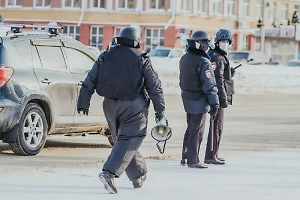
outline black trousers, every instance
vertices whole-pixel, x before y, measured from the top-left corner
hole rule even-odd
[[[143,157],[138,150],[142,143],[146,135],[147,126],[148,120],[148,114],[149,102],[144,96],[140,96],[133,101],[125,101],[113,99],[109,99],[105,98],[103,102],[103,107],[104,113],[110,129],[111,133],[115,143],[108,158],[103,167],[102,171],[108,171],[118,177],[125,171],[130,181],[140,178],[143,175],[147,173],[147,169],[145,161]]]
[[[187,159],[187,163],[190,164],[194,164],[199,163],[199,152],[201,143],[203,139],[203,136],[205,127],[206,113],[196,114],[188,114],[187,112],[187,128],[184,136],[182,152],[182,159]]]
[[[213,146],[213,151],[211,151],[211,126],[212,126],[210,122],[210,125],[209,132],[207,141],[206,150],[205,159],[213,159],[217,158],[222,134],[223,130],[224,114],[224,108],[219,108],[215,119],[214,120],[214,124],[213,131],[214,129]]]

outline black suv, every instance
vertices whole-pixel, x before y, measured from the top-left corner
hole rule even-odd
[[[12,32],[11,36],[7,35],[0,38],[0,139],[5,143],[9,143],[14,153],[21,155],[37,155],[45,145],[47,135],[54,134],[97,133],[107,136],[112,145],[112,140],[102,110],[102,98],[97,95],[93,95],[91,102],[90,111],[88,116],[80,116],[76,110],[76,105],[81,84],[97,58],[86,46],[70,37],[59,34],[56,28],[49,28],[50,32],[24,31],[19,34],[19,28],[11,28]]]

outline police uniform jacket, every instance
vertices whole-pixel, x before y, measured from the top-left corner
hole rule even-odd
[[[212,67],[209,57],[204,51],[199,50],[191,48],[188,48],[186,54],[181,57],[179,65],[180,71],[180,81],[181,95],[185,111],[190,114],[197,114],[204,113],[208,111],[210,106],[214,108],[219,108],[219,102],[218,98],[217,93],[218,92]]]
[[[214,72],[218,90],[218,95],[221,108],[225,108],[229,105],[227,104],[232,105],[232,96],[235,92],[234,91],[234,81],[232,78],[230,65],[229,61],[227,57],[227,53],[219,48],[217,45],[216,47],[208,52],[209,55],[211,59],[211,63],[215,65],[215,67]]]
[[[165,105],[163,91],[161,87],[161,83],[156,72],[152,67],[150,60],[146,54],[135,48],[131,48],[126,46],[116,46],[105,52],[100,55],[85,79],[81,88],[78,101],[78,107],[89,108],[91,96],[96,89],[97,94],[104,97],[109,98],[127,101],[133,101],[139,95],[143,95],[152,100],[155,112],[163,112],[165,109]]]

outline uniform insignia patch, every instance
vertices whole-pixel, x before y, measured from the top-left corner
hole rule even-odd
[[[206,70],[205,73],[207,78],[210,78],[211,76],[211,71],[210,70]]]

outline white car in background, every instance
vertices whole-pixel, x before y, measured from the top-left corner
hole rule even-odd
[[[92,46],[85,46],[92,51],[97,57],[101,54],[101,52],[98,47]]]
[[[181,57],[185,54],[185,50],[181,48],[162,47],[157,47],[154,49],[150,50],[150,51],[148,54],[151,60],[153,66],[157,68],[164,67],[169,67],[167,68],[174,67],[179,67],[179,62]]]

